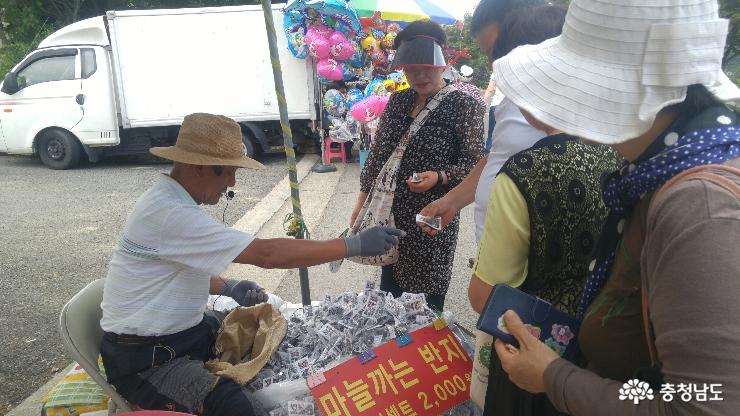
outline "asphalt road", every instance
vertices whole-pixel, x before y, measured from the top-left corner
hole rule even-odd
[[[0,414],[4,414],[23,400],[69,363],[58,335],[58,315],[64,303],[90,281],[105,276],[108,262],[128,213],[141,193],[149,187],[160,173],[168,172],[171,165],[139,157],[109,159],[97,164],[86,164],[74,170],[58,171],[48,169],[37,159],[0,155],[0,290],[4,312],[0,316]],[[236,198],[230,202],[224,215],[225,202],[207,209],[217,218],[232,226],[287,174],[284,155],[263,155],[260,159],[267,167],[267,171],[257,172],[240,169],[237,175]]]

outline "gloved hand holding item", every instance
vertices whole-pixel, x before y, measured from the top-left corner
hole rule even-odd
[[[268,300],[268,296],[264,289],[256,283],[252,281],[246,280],[224,279],[224,286],[220,295],[228,296],[234,299],[239,305],[247,307],[266,302]]]
[[[394,246],[399,244],[399,237],[403,237],[407,234],[403,231],[393,227],[381,226],[374,226],[364,230],[358,234],[344,238],[346,246],[346,252],[345,257],[352,257],[357,256],[368,257],[381,255],[389,251]]]

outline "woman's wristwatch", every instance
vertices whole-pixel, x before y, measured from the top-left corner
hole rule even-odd
[[[435,187],[441,187],[443,184],[443,171],[436,171],[437,175],[437,181],[435,185]]]

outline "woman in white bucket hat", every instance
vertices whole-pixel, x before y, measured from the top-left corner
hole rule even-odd
[[[740,101],[740,92],[720,69],[728,22],[718,18],[718,6],[714,0],[617,0],[611,1],[573,0],[561,36],[536,45],[518,48],[495,64],[497,86],[520,109],[542,123],[588,141],[610,145],[627,159],[627,164],[605,180],[604,201],[611,210],[598,242],[597,257],[591,262],[578,313],[582,320],[577,339],[588,365],[584,370],[563,359],[527,331],[514,311],[504,314],[509,331],[519,340],[519,349],[508,348],[498,340],[495,349],[512,381],[529,392],[545,392],[558,410],[575,415],[618,414],[735,414],[740,407],[740,303],[740,160],[740,130],[738,113],[723,103]]]

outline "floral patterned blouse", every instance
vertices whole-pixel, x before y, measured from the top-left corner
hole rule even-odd
[[[450,281],[459,224],[458,216],[442,231],[433,237],[425,233],[415,224],[415,216],[428,204],[444,195],[453,187],[460,183],[483,155],[483,119],[486,107],[466,92],[453,89],[429,115],[415,137],[411,138],[400,165],[396,191],[392,209],[396,226],[408,234],[401,240],[399,261],[394,266],[394,276],[397,282],[405,291],[438,295],[446,294]],[[370,193],[379,172],[414,120],[410,115],[417,93],[412,89],[405,89],[392,95],[380,121],[379,127],[361,178],[361,192]],[[413,172],[445,171],[449,178],[449,183],[421,193],[411,192],[405,181]]]

